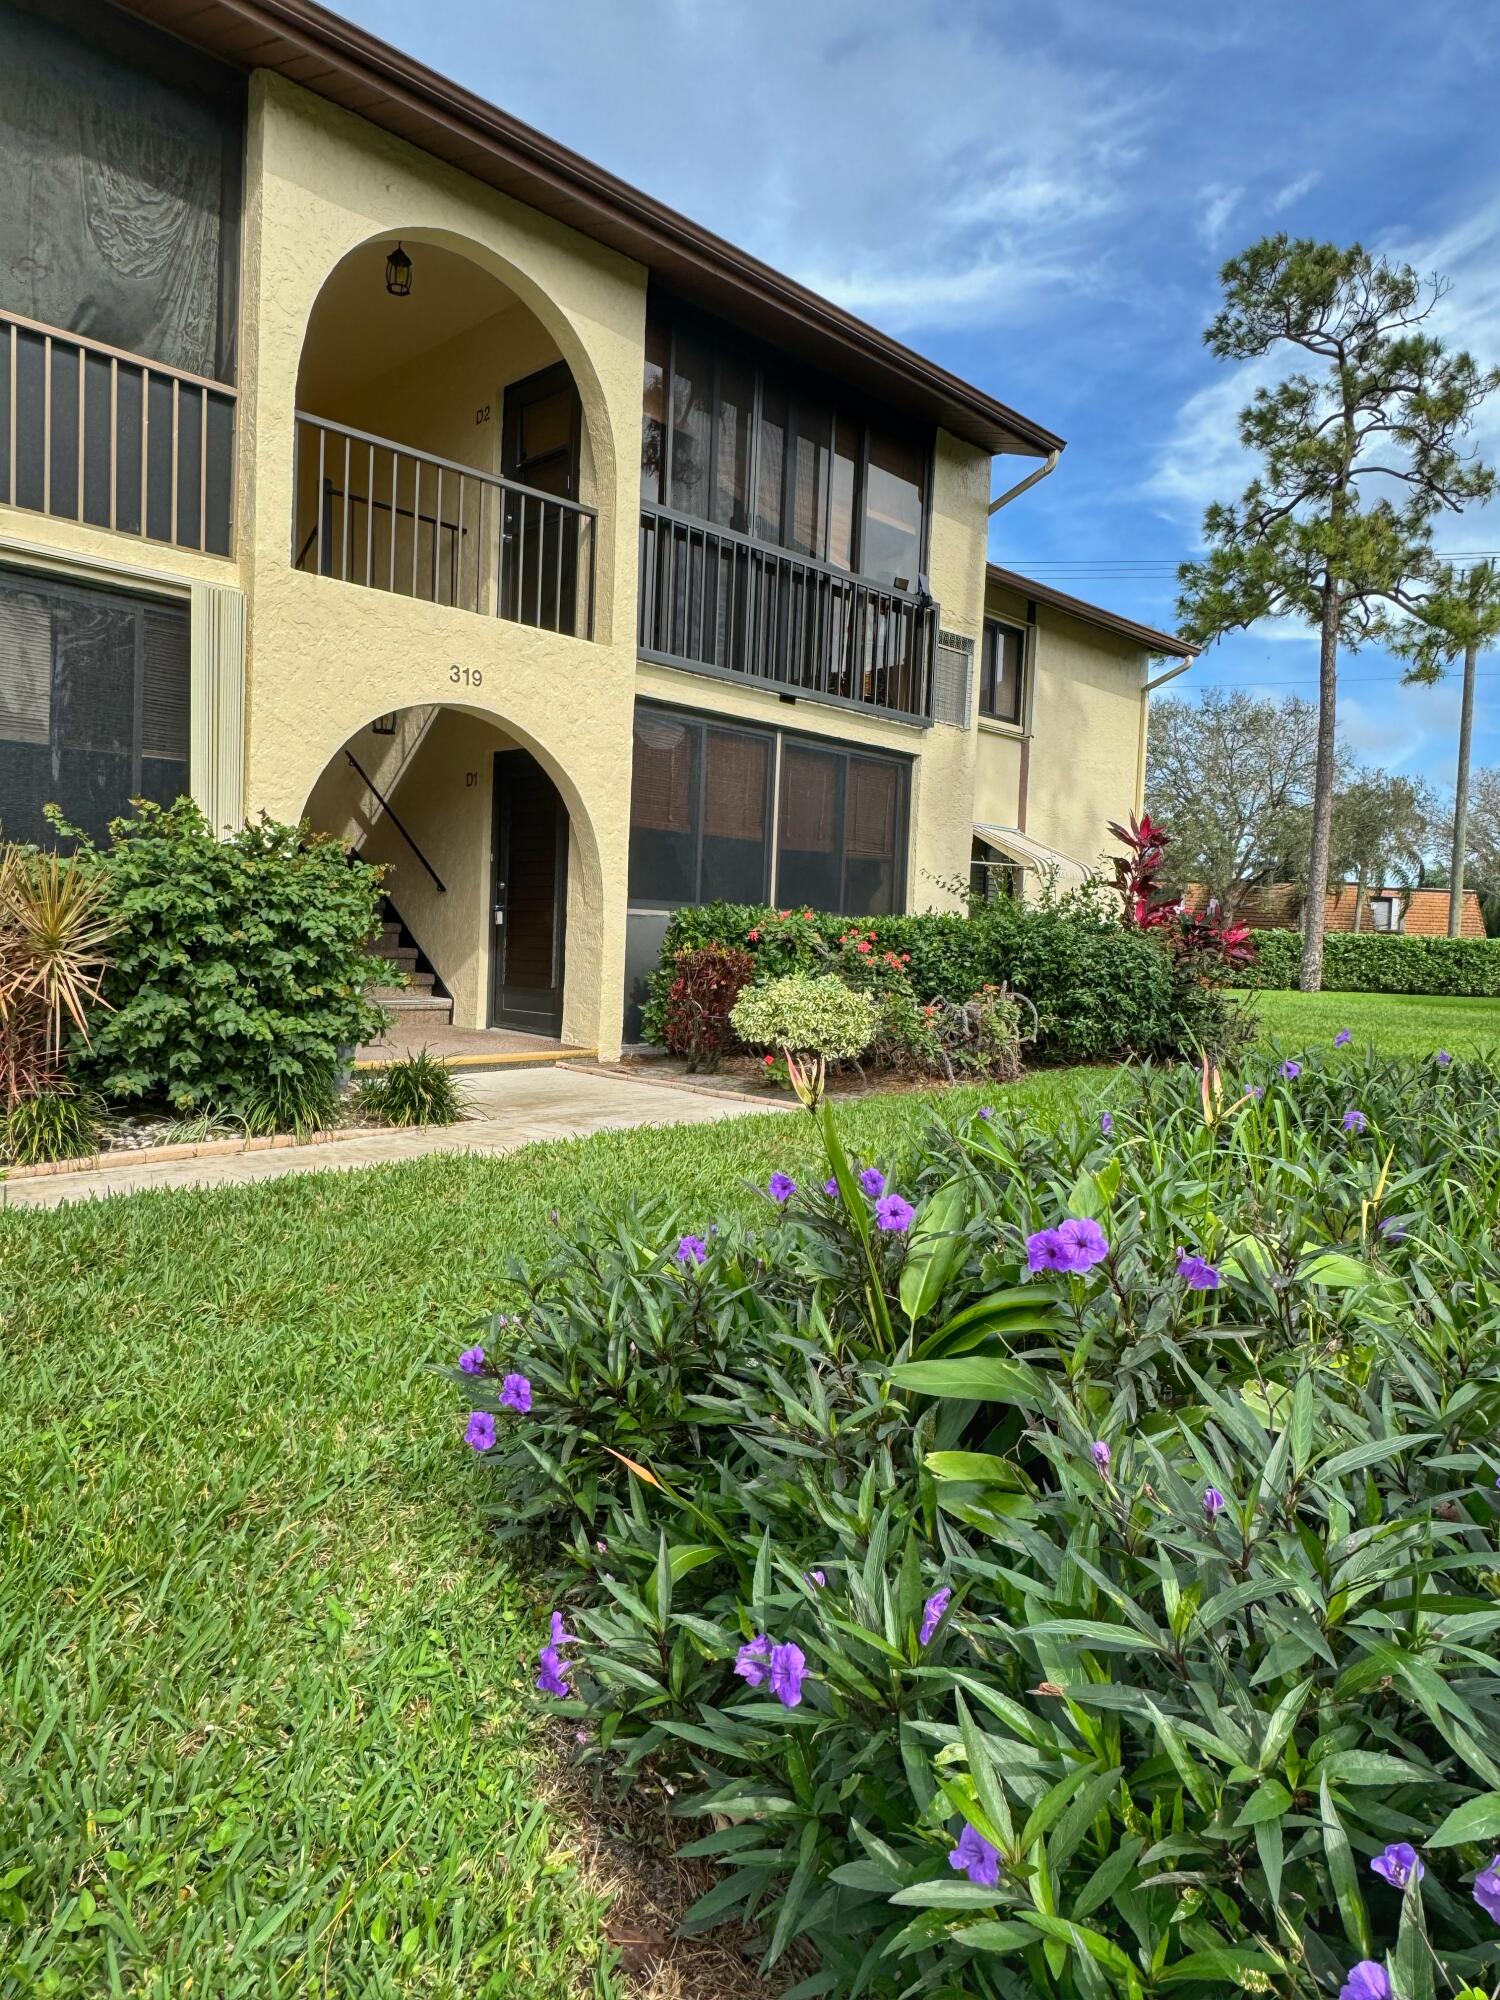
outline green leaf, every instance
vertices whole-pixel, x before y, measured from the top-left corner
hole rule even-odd
[[[936,1879],[910,1885],[889,1897],[893,1904],[909,1907],[962,1909],[993,1906],[1002,1893],[1000,1886],[990,1889],[950,1879]]]
[[[1426,1836],[1423,1844],[1427,1847],[1450,1846],[1472,1842],[1487,1843],[1500,1836],[1500,1793],[1490,1792],[1467,1801],[1452,1810],[1432,1833]]]
[[[890,1370],[890,1380],[896,1387],[937,1398],[1000,1402],[1031,1409],[1043,1407],[1034,1372],[1028,1365],[989,1356],[905,1363]]]
[[[671,1579],[675,1583],[692,1571],[716,1559],[723,1551],[710,1545],[696,1544],[677,1544],[671,1548],[669,1558]]]
[[[1380,1282],[1380,1275],[1369,1265],[1342,1252],[1324,1249],[1314,1254],[1300,1266],[1298,1276],[1304,1282],[1319,1285],[1327,1289],[1357,1289]]]
[[[1162,1969],[1156,1976],[1156,1985],[1163,1986],[1201,1982],[1228,1982],[1264,1993],[1267,1980],[1285,1976],[1284,1962],[1250,1947],[1226,1945],[1193,1953]]]
[[[1266,1821],[1280,1818],[1292,1805],[1292,1795],[1279,1781],[1272,1779],[1259,1785],[1233,1822],[1236,1828],[1254,1827]]]
[[[1403,1894],[1401,1918],[1392,1968],[1394,1990],[1401,2000],[1434,2000],[1434,1970],[1432,1953],[1428,1944],[1420,1883],[1412,1879]]]
[[[950,1933],[952,1943],[968,1949],[1003,1954],[1028,1948],[1035,1943],[1035,1933],[1029,1925],[1017,1922],[991,1921],[969,1925]]]
[[[1320,1782],[1320,1805],[1323,1841],[1330,1877],[1346,1936],[1364,1959],[1372,1956],[1373,1948],[1368,1916],[1363,1900],[1350,1844],[1330,1795],[1326,1774]]]
[[[998,1486],[1009,1492],[1025,1490],[1026,1481],[1020,1470],[1013,1461],[992,1454],[963,1451],[938,1451],[927,1454],[923,1465],[939,1480],[956,1481]]]
[[[941,1185],[929,1199],[909,1233],[899,1288],[901,1305],[913,1327],[929,1313],[967,1253],[968,1243],[962,1232],[968,1216],[970,1192],[965,1182],[956,1178]]]

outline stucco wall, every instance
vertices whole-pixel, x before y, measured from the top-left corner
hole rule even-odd
[[[243,496],[241,561],[249,591],[247,803],[285,817],[299,815],[325,765],[375,715],[413,705],[453,702],[535,753],[561,789],[573,819],[565,1035],[608,1048],[618,1036],[622,983],[631,711],[635,688],[634,607],[644,270],[275,77],[252,78],[245,272],[245,435],[255,477]],[[538,320],[578,381],[592,453],[598,526],[596,641],[574,639],[294,571],[289,566],[295,396],[304,332],[323,281],[349,251],[372,238],[398,237],[416,260],[425,241],[464,253],[499,277]],[[449,981],[466,996],[455,1017],[479,1024],[485,981],[467,958]],[[475,882],[488,880],[488,781],[482,810],[465,796],[459,815],[474,810]],[[456,422],[474,419],[470,386],[455,381]],[[481,901],[466,895],[481,943],[489,938]]]

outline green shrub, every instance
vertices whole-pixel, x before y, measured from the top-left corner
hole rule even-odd
[[[1325,939],[1323,988],[1331,991],[1421,994],[1452,997],[1500,997],[1500,939],[1454,939],[1386,933],[1330,933]],[[1298,985],[1302,943],[1300,931],[1261,930],[1250,933],[1257,947],[1256,962],[1235,974],[1231,983],[1242,987],[1292,989]]]
[[[333,1064],[320,1056],[307,1056],[296,1071],[275,1071],[242,1093],[237,1114],[248,1136],[291,1134],[301,1137],[330,1129],[339,1120],[340,1094]]]
[[[465,1103],[452,1070],[424,1048],[412,1056],[388,1063],[382,1070],[362,1076],[356,1086],[359,1110],[367,1117],[388,1125],[402,1127],[453,1125],[465,1115]]]
[[[1191,1048],[1201,1037],[1181,1018],[1170,958],[1156,943],[1083,906],[1028,907],[994,903],[970,916],[948,913],[859,918],[856,931],[872,943],[872,956],[896,955],[918,999],[962,1002],[989,984],[1028,994],[1039,1015],[1038,1052],[1050,1061],[1086,1061]],[[817,913],[778,913],[753,906],[714,904],[673,912],[641,1030],[647,1041],[664,1042],[664,1004],[675,954],[713,941],[752,952],[760,980],[791,971],[821,970],[840,953],[840,940],[852,930],[849,918]]]
[[[869,1046],[876,1027],[876,1009],[869,995],[854,991],[834,974],[791,973],[742,992],[729,1017],[739,1039],[747,1045],[834,1061],[857,1059]]]
[[[162,1100],[181,1110],[215,1107],[242,1118],[253,1108],[260,1117],[273,1092],[288,1094],[305,1073],[314,1094],[343,1051],[378,1032],[383,1017],[367,993],[389,976],[387,966],[367,949],[378,927],[379,871],[352,860],[337,841],[264,819],[221,842],[189,800],[165,809],[141,801],[136,816],[112,823],[108,848],[86,851],[107,884],[106,908],[118,924],[103,990],[107,1006],[92,1018],[92,1047],[75,1052],[72,1067],[112,1100]]]
[[[61,1081],[17,1100],[0,1118],[0,1157],[15,1165],[35,1165],[91,1156],[99,1150],[104,1106],[96,1095]]]
[[[754,973],[754,961],[748,952],[708,944],[676,956],[664,1006],[664,1040],[669,1052],[686,1058],[688,1071],[715,1071],[734,1040],[730,1017],[734,1004]]]
[[[587,1758],[623,1790],[648,1766],[719,1875],[687,1922],[746,1922],[775,1966],[795,1944],[817,1964],[798,1995],[1141,2000],[1146,1993],[1332,1995],[1357,1960],[1388,1960],[1398,2000],[1431,2000],[1430,1941],[1449,1983],[1493,1986],[1500,1933],[1472,1891],[1500,1841],[1500,1708],[1492,1659],[1500,1618],[1500,1073],[1485,1065],[1340,1054],[1254,1063],[1223,1081],[1185,1067],[1119,1082],[1110,1112],[1045,1133],[987,1112],[857,1173],[820,1108],[833,1191],[772,1178],[764,1227],[722,1229],[662,1204],[568,1224],[550,1265],[514,1269],[507,1300],[457,1370],[494,1515],[506,1529],[552,1530],[555,1621],[538,1629],[539,1685],[585,1735]],[[1423,1853],[1427,1875],[1403,1898],[1370,1864],[1401,1841]]]

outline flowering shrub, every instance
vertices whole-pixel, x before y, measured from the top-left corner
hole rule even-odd
[[[672,1053],[686,1057],[688,1070],[715,1070],[735,1039],[729,1016],[739,996],[754,974],[755,962],[748,952],[711,944],[678,954],[665,1006],[665,1045]]]
[[[830,1061],[857,1059],[869,1046],[875,1031],[876,1009],[867,994],[854,991],[833,973],[818,975],[790,974],[744,991],[730,1014],[735,1033],[750,1046],[821,1057]]]
[[[753,1228],[651,1208],[567,1224],[552,1265],[513,1272],[513,1297],[452,1371],[483,1423],[472,1440],[501,1527],[550,1527],[558,1553],[536,1643],[538,1688],[589,1736],[585,1754],[622,1788],[650,1763],[720,1875],[689,1919],[751,1924],[772,1967],[797,1943],[819,1966],[798,1994],[1097,2000],[1248,1992],[1416,2000],[1500,1978],[1500,1713],[1492,1656],[1500,1620],[1500,1072],[1481,1063],[1383,1060],[1349,1047],[1242,1067],[1144,1071],[1054,1134],[992,1112],[925,1135],[904,1160],[850,1161],[826,1103],[814,1111],[827,1162],[811,1174],[793,1158],[765,1189]]]

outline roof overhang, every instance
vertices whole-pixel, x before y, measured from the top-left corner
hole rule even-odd
[[[726,318],[810,364],[990,452],[1042,456],[1062,448],[1064,440],[736,247],[311,0],[114,0],[114,4],[239,67],[269,69],[645,266],[672,292]]]
[[[1023,868],[1053,880],[1061,887],[1077,887],[1088,879],[1090,871],[1084,864],[1035,840],[1014,827],[999,824],[974,822],[972,831],[981,840]]]
[[[992,563],[987,565],[987,581],[1026,597],[1051,606],[1085,622],[1135,641],[1150,653],[1191,661],[1202,651],[1200,647],[1179,637],[1142,624],[1075,597],[1014,571]]]

